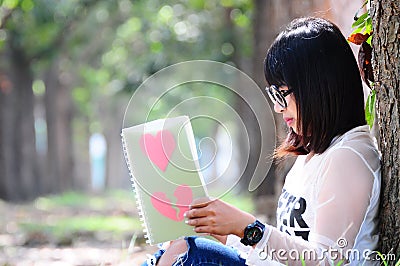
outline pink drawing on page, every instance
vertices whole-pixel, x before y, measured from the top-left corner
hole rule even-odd
[[[140,139],[139,143],[142,150],[144,154],[148,156],[148,157],[158,168],[164,172],[169,164],[169,160],[176,146],[176,143],[173,135],[170,131],[166,130],[162,130],[157,133],[156,136],[149,134],[144,134]]]
[[[177,221],[182,221],[184,218],[184,213],[189,210],[189,206],[193,199],[193,195],[192,190],[189,186],[185,185],[180,185],[174,190],[174,195],[177,199],[176,204],[173,204],[172,203],[170,199],[166,195],[164,192],[154,192],[151,197],[151,201],[154,208],[160,213],[164,216],[172,220]],[[176,208],[172,207],[172,205],[176,206]],[[178,207],[178,213],[176,209]]]

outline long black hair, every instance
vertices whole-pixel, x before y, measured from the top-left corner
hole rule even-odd
[[[362,83],[356,60],[347,41],[336,25],[324,19],[307,17],[298,19],[291,22],[285,30],[279,34],[269,49],[264,62],[264,69],[266,80],[270,85],[285,86],[292,89],[297,108],[297,134],[291,129],[285,141],[276,151],[276,155],[280,157],[291,154],[297,155],[312,152],[318,154],[324,152],[329,146],[334,137],[340,135],[357,126],[365,125],[364,103]]]

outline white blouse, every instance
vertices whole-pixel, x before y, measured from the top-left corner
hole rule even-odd
[[[349,131],[333,140],[329,148],[321,154],[315,155],[306,161],[307,154],[299,156],[286,178],[278,204],[277,215],[277,228],[266,224],[266,229],[262,240],[254,248],[242,246],[237,236],[228,236],[227,244],[235,247],[247,257],[246,264],[251,265],[303,265],[335,265],[343,259],[347,265],[372,265],[379,264],[375,259],[377,255],[372,252],[376,249],[378,241],[377,222],[380,187],[380,157],[376,144],[376,140],[371,136],[368,126],[360,126]]]

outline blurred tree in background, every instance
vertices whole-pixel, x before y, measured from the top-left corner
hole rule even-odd
[[[247,0],[223,1],[219,3],[209,0],[171,1],[127,1],[75,0],[61,1],[39,0],[2,0],[0,8],[1,23],[0,34],[0,143],[0,197],[9,200],[27,200],[44,193],[52,193],[73,189],[89,189],[90,181],[89,139],[92,133],[101,132],[107,140],[107,182],[109,186],[120,186],[128,183],[122,162],[119,134],[124,110],[131,94],[148,76],[169,65],[189,59],[206,59],[238,64],[251,56],[251,22],[252,2]]]

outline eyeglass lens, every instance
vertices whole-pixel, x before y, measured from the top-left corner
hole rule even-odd
[[[277,87],[274,85],[273,85],[268,88],[267,89],[268,94],[271,100],[275,105],[276,101],[281,107],[285,108],[287,107],[287,103],[284,97]]]

